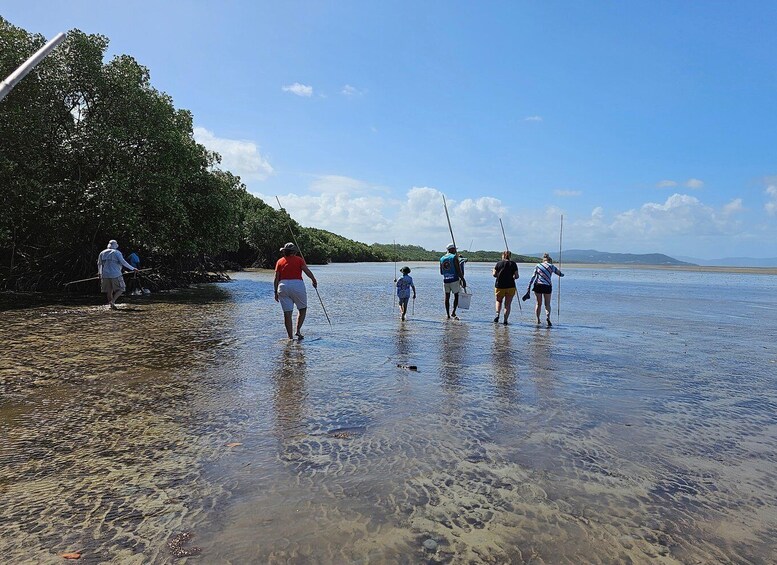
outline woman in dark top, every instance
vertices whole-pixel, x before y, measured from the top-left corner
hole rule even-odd
[[[495,282],[496,316],[492,322],[498,323],[503,300],[504,302],[504,311],[503,322],[506,326],[511,309],[511,303],[516,293],[516,287],[515,280],[519,278],[518,267],[516,263],[510,259],[511,255],[510,251],[505,250],[502,254],[502,260],[497,263],[494,268],[492,273],[496,280]]]

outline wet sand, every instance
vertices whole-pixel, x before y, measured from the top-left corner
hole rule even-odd
[[[314,268],[334,326],[329,328],[312,291],[306,340],[287,344],[269,272],[239,273],[235,282],[129,301],[117,312],[79,303],[0,312],[3,359],[0,374],[0,549],[8,562],[61,563],[64,551],[84,551],[80,563],[179,563],[168,543],[182,533],[192,533],[180,546],[201,553],[192,563],[772,563],[776,538],[777,368],[777,279],[744,274],[569,267],[553,329],[534,325],[527,301],[513,312],[510,326],[492,324],[490,265],[471,265],[468,274],[474,304],[456,323],[443,320],[440,277],[432,264],[411,264],[419,295],[409,321],[400,324],[392,292],[393,265],[333,265]],[[750,288],[749,296],[729,296],[730,285]]]

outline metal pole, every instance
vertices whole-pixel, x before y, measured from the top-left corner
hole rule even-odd
[[[287,218],[287,225],[301,258],[304,260],[304,256],[293,232],[290,221]],[[319,300],[323,311],[331,328],[331,321],[326,310],[318,289],[314,287]],[[276,200],[278,203],[280,209],[283,210],[283,208],[277,195]]]
[[[559,248],[558,264],[560,267],[562,260],[562,247],[563,225],[563,215],[562,213],[560,223]],[[557,324],[560,318],[561,289],[561,276],[558,279],[558,289],[557,312]]]
[[[506,238],[504,227],[501,218],[499,218],[501,228],[505,245],[505,250],[509,252],[509,247]],[[517,292],[516,291],[516,296],[519,307],[519,311],[521,314],[521,318],[522,316],[522,312],[521,297],[517,296]]]
[[[397,277],[397,259],[396,246],[396,242],[394,239],[393,243],[394,257],[394,283],[395,283],[393,291],[394,296],[392,310],[392,314],[396,307],[397,299],[396,287]]]
[[[0,102],[16,85],[20,81],[42,60],[57,46],[66,38],[65,33],[59,33],[42,47],[15,71],[0,83]]]

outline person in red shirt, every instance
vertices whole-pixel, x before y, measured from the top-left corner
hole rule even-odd
[[[317,280],[306,264],[303,258],[299,256],[295,244],[290,242],[285,244],[280,250],[283,255],[277,262],[275,267],[274,294],[275,301],[280,303],[284,314],[284,322],[289,339],[293,339],[292,326],[293,307],[297,306],[298,313],[296,327],[296,336],[300,341],[304,337],[300,332],[306,315],[307,305],[307,297],[305,285],[302,276],[303,271],[311,279],[313,287],[317,289]]]

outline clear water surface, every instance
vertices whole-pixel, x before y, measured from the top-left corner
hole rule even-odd
[[[311,286],[305,341],[287,343],[279,306],[272,300],[272,272],[236,273],[234,282],[126,300],[117,313],[81,300],[0,312],[0,552],[7,563],[61,563],[64,551],[83,551],[80,563],[775,563],[777,530],[777,276],[651,270],[571,268],[554,294],[553,328],[533,323],[533,302],[515,303],[510,326],[493,324],[491,264],[467,266],[473,306],[456,321],[445,321],[441,278],[434,263],[410,264],[419,294],[408,321],[400,323],[393,293],[394,264],[361,264],[314,267],[332,326],[328,325]],[[530,268],[521,265],[521,287]]]

